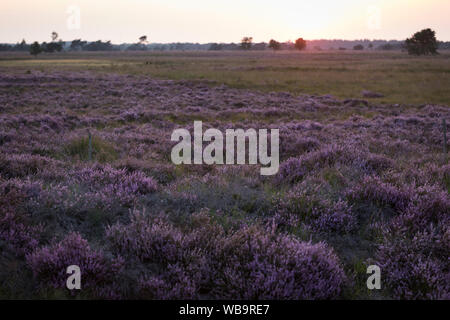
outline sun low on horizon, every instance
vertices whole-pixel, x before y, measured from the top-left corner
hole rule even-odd
[[[48,40],[51,31],[57,31],[62,39],[69,40],[80,38],[88,40],[110,40],[115,43],[132,42],[142,35],[148,35],[149,42],[238,42],[242,36],[252,36],[255,41],[267,41],[273,38],[281,41],[292,40],[299,36],[310,39],[404,39],[416,31],[428,27],[436,30],[438,39],[445,41],[450,40],[450,21],[447,16],[450,11],[450,2],[446,0],[344,0],[340,1],[328,0],[305,1],[283,0],[278,1],[260,0],[240,1],[236,0],[220,1],[194,0],[190,1],[176,0],[102,0],[95,1],[79,0],[68,1],[54,0],[43,0],[38,3],[30,0],[7,0],[0,3],[0,43],[14,43],[22,39],[43,41]],[[68,21],[74,13],[79,15],[79,28],[70,28]]]

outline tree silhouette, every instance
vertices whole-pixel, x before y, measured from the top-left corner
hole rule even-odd
[[[42,52],[42,50],[40,45],[37,41],[33,43],[30,47],[30,54],[35,56],[35,57]]]
[[[24,38],[21,42],[16,44],[13,48],[13,50],[18,51],[26,51],[30,50],[30,47],[26,42]]]
[[[98,40],[94,42],[91,42],[83,46],[83,50],[90,51],[111,51],[113,50],[113,46],[111,43],[111,41],[102,42],[101,40]]]
[[[306,41],[302,38],[298,38],[295,42],[295,45],[294,45],[297,50],[303,50],[305,49],[307,44],[306,45]]]
[[[70,50],[83,50],[84,47],[87,43],[87,41],[83,41],[80,39],[76,39],[72,41],[70,46]]]
[[[143,37],[142,35],[139,39],[139,43],[142,44],[147,44],[148,40],[147,42],[147,37],[145,34]]]
[[[279,50],[281,49],[281,45],[280,42],[277,41],[273,39],[272,38],[269,42],[269,43],[268,47],[274,50],[274,51]]]
[[[242,37],[241,44],[241,48],[245,50],[247,50],[251,49],[252,45],[253,38],[251,37],[244,37],[243,39]]]
[[[435,31],[428,28],[414,34],[413,37],[406,39],[405,46],[408,51],[409,55],[427,55],[431,54],[432,55],[438,54],[437,49],[438,46],[435,34]]]
[[[222,44],[216,43],[212,43],[209,48],[208,50],[211,51],[217,51],[222,50],[223,46]]]

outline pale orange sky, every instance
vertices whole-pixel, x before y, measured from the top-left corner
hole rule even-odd
[[[310,1],[288,0],[97,0],[0,0],[0,42],[16,42],[24,38],[28,41],[49,41],[51,32],[56,30],[64,41],[79,38],[87,40],[110,40],[114,43],[135,42],[140,35],[147,35],[150,42],[239,42],[243,36],[253,36],[255,42],[268,41],[272,38],[282,41],[293,40],[301,36],[307,39],[403,39],[422,29],[430,27],[436,31],[438,40],[450,41],[450,0],[318,0]],[[80,14],[77,20],[77,12],[78,8]]]

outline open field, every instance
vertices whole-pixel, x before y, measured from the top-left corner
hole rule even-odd
[[[0,298],[197,299],[450,299],[450,250],[450,167],[443,153],[443,119],[450,123],[450,54],[444,53],[437,57],[414,58],[402,53],[355,53],[188,52],[182,53],[91,53],[43,55],[35,59],[25,55],[0,54]],[[202,120],[205,128],[280,129],[280,171],[274,176],[261,176],[258,165],[174,165],[170,160],[172,130],[183,127],[192,132],[194,120]],[[83,270],[81,291],[74,294],[66,290],[66,266],[77,265]],[[368,265],[381,266],[382,290],[369,290],[366,285]],[[383,93],[385,98],[359,100],[363,89]],[[93,136],[90,160],[88,131]]]
[[[35,59],[28,54],[0,54],[0,68],[26,68],[42,70],[64,69],[69,70],[88,70],[137,75],[144,75],[162,79],[207,80],[214,84],[225,84],[235,88],[246,88],[264,91],[286,91],[296,94],[331,94],[341,98],[360,97],[362,89],[382,93],[386,97],[375,100],[379,103],[420,104],[430,103],[450,105],[450,52],[444,51],[438,57],[412,57],[402,52],[318,52],[314,53],[282,52],[239,52],[181,52],[141,53],[137,52],[91,53],[72,53],[40,55]]]

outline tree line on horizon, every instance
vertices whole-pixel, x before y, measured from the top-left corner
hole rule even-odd
[[[314,51],[329,50],[354,50],[358,51],[367,50],[402,50],[414,55],[431,54],[437,54],[437,49],[450,49],[450,42],[438,42],[432,29],[424,29],[404,41],[390,40],[371,40],[367,39],[361,40],[305,40],[301,37],[294,42],[291,41],[281,42],[271,39],[268,43],[264,42],[254,43],[252,37],[243,37],[240,43],[209,43],[205,44],[193,43],[171,43],[165,44],[148,42],[147,36],[141,36],[136,43],[113,44],[109,41],[98,40],[89,42],[81,39],[76,39],[68,42],[58,39],[58,34],[52,31],[51,38],[51,42],[47,42],[27,44],[25,40],[14,45],[8,44],[0,44],[0,51],[28,51],[33,55],[37,55],[43,52],[48,53],[67,51],[186,51],[190,50],[194,51],[249,50],[257,51],[270,49],[274,51],[285,50],[304,50],[307,48]]]

